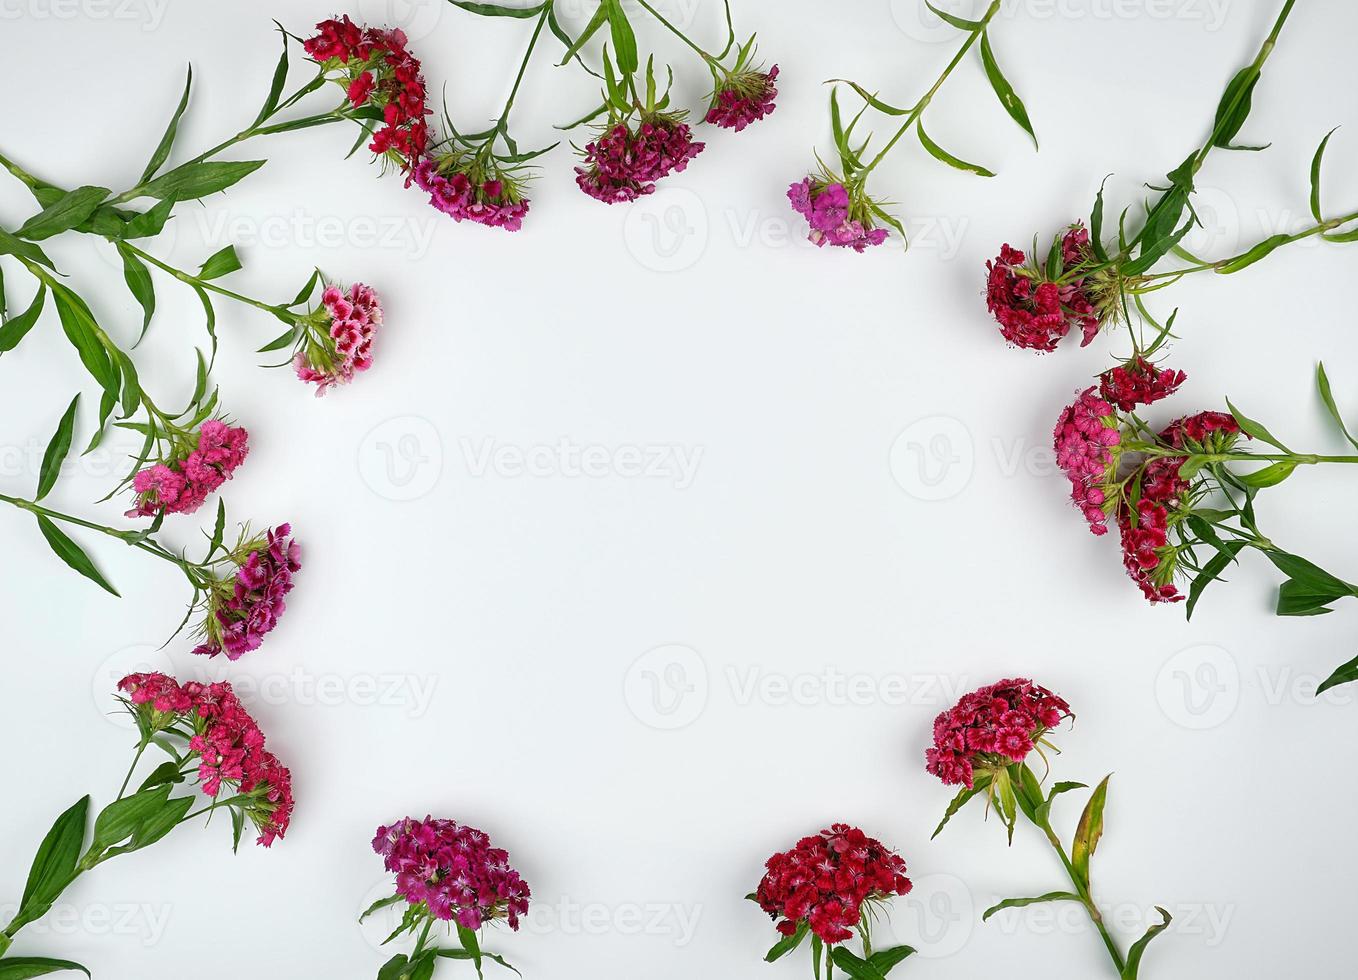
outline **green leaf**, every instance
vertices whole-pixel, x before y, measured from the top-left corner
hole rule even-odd
[[[1358,680],[1358,657],[1335,669],[1330,676],[1317,687],[1316,695],[1319,696],[1334,687]]]
[[[530,18],[539,15],[546,6],[545,2],[532,7],[507,7],[489,3],[472,2],[472,0],[448,0],[455,6],[481,16],[496,17],[506,17],[522,19]]]
[[[1219,576],[1245,546],[1245,541],[1230,541],[1224,543],[1224,550],[1219,550],[1200,570],[1191,583],[1186,608],[1186,618],[1190,619],[1201,595],[1207,586]]]
[[[378,900],[368,907],[360,916],[358,920],[361,923],[370,915],[382,909],[398,903],[404,900],[404,896],[398,893],[385,898]]]
[[[13,255],[50,268],[54,268],[50,259],[38,245],[18,238],[0,228],[0,256],[7,255]]]
[[[947,23],[963,31],[972,32],[980,30],[985,26],[981,21],[969,20],[946,12],[934,6],[929,0],[925,0],[927,8]]]
[[[71,445],[78,401],[80,396],[78,392],[68,406],[46,448],[41,464],[36,494],[33,499],[37,501],[43,499],[55,485]]]
[[[95,583],[114,596],[121,597],[119,592],[108,582],[85,553],[45,515],[37,514],[36,517],[40,530],[54,553],[70,567]]]
[[[204,262],[198,274],[198,278],[202,280],[211,280],[238,270],[243,267],[233,245],[228,245],[212,255]]]
[[[854,980],[885,980],[883,972],[868,961],[856,955],[846,947],[841,945],[834,948],[831,954],[832,961]]]
[[[1334,127],[1320,142],[1312,161],[1310,171],[1310,206],[1313,216],[1318,224],[1324,222],[1321,204],[1321,178],[1322,160],[1327,144],[1338,127]]]
[[[24,223],[15,233],[17,237],[33,241],[43,240],[75,227],[86,220],[110,194],[109,189],[95,186],[83,186],[69,192]]]
[[[988,38],[988,32],[983,32],[981,36],[980,52],[986,75],[999,100],[1012,119],[1028,134],[1037,149],[1038,141],[1025,106],[998,66]]]
[[[83,844],[90,798],[86,796],[75,803],[58,817],[42,842],[31,866],[20,904],[20,915],[27,919],[34,909],[42,909],[30,918],[37,918],[47,910],[73,878]]]
[[[1328,604],[1342,598],[1358,596],[1358,589],[1305,559],[1277,550],[1263,550],[1266,557],[1290,579],[1280,587],[1276,613],[1285,616],[1317,615],[1329,612]]]
[[[807,920],[802,920],[798,924],[795,932],[789,936],[783,936],[769,949],[764,958],[766,962],[773,962],[797,948],[805,939],[809,931]]]
[[[1232,404],[1228,397],[1227,402],[1228,409],[1235,419],[1243,432],[1252,437],[1275,447],[1286,453],[1292,452],[1278,440],[1261,424],[1245,416]]]
[[[170,800],[171,784],[154,786],[110,803],[96,817],[91,844],[86,853],[99,858],[116,845],[129,841],[130,845],[120,851],[134,850],[164,836],[174,826],[162,827],[167,813],[172,813],[187,801],[191,806],[192,798],[188,797],[178,800]]]
[[[146,184],[169,156],[177,131],[179,123],[187,107],[192,83],[192,69],[190,64],[187,69],[185,86],[180,100],[162,137],[141,176],[139,183]]]
[[[639,60],[635,35],[620,0],[601,0],[609,26],[619,70],[624,76],[635,73],[639,67]]]
[[[1329,381],[1322,362],[1318,362],[1316,379],[1319,392],[1325,406],[1345,437],[1354,448],[1358,450],[1358,442],[1348,429],[1340,413],[1333,395]]]
[[[1278,248],[1293,241],[1293,237],[1286,234],[1275,234],[1251,247],[1247,252],[1216,265],[1214,271],[1223,275],[1230,275],[1256,263]]]
[[[90,977],[90,971],[76,962],[40,957],[13,957],[0,960],[0,980],[25,980],[65,971],[79,971]]]
[[[100,338],[101,331],[84,301],[66,286],[52,282],[51,289],[63,329],[68,339],[76,349],[85,368],[106,393],[116,395],[119,389],[119,377]]]
[[[1010,908],[1021,908],[1036,904],[1063,901],[1082,901],[1079,895],[1068,892],[1055,891],[1036,897],[1006,899],[987,909],[983,914],[982,918],[983,922],[999,911]]]
[[[1223,149],[1261,149],[1261,147],[1235,146],[1230,143],[1239,132],[1251,111],[1253,90],[1262,76],[1257,65],[1249,65],[1239,71],[1227,86],[1216,111],[1211,145]]]
[[[866,961],[884,976],[895,966],[909,956],[916,952],[915,948],[903,945],[875,951]]]
[[[1047,798],[1034,810],[1040,824],[1045,824],[1049,819],[1052,806],[1057,796],[1078,789],[1088,788],[1087,784],[1071,781],[1062,781],[1055,783]]]
[[[377,975],[377,980],[401,980],[405,973],[405,968],[408,963],[408,957],[403,954],[397,954],[384,964]]]
[[[25,311],[0,325],[0,354],[13,350],[24,338],[37,322],[45,303],[47,288],[45,283],[40,283],[38,291],[33,300]]]
[[[1072,843],[1071,858],[1072,865],[1080,881],[1087,888],[1090,882],[1089,871],[1090,860],[1096,849],[1104,829],[1104,813],[1108,783],[1111,775],[1105,777],[1094,790],[1078,822],[1075,837]]]
[[[282,40],[282,51],[276,66],[266,98],[251,127],[257,127],[277,110],[280,98],[286,83],[289,67],[288,34],[279,27]]]
[[[981,166],[964,161],[954,156],[945,150],[929,137],[925,131],[921,119],[916,128],[918,137],[921,143],[930,155],[952,167],[984,177],[991,177],[996,176],[993,172]]]
[[[991,781],[991,776],[987,774],[981,774],[974,779],[973,787],[969,789],[964,787],[957,793],[949,804],[941,821],[931,835],[931,839],[936,838],[953,816],[971,799],[987,789]]]
[[[1239,474],[1238,479],[1246,485],[1258,488],[1265,488],[1277,485],[1290,476],[1298,464],[1292,461],[1279,461],[1255,471],[1245,474]]]
[[[115,243],[124,265],[124,278],[129,289],[143,310],[143,324],[138,337],[137,344],[144,337],[153,316],[156,304],[155,292],[149,269],[129,247],[120,241]]]
[[[173,197],[176,201],[194,200],[225,190],[264,165],[264,160],[253,161],[205,162],[184,164],[143,185],[139,190],[139,195],[165,200]]]
[[[846,84],[870,106],[878,111],[891,116],[901,116],[909,113],[909,109],[897,107],[886,103],[874,94],[869,92],[859,84],[849,79],[832,79],[831,82]]]
[[[605,8],[605,4],[601,2],[585,28],[577,39],[568,45],[567,50],[557,66],[565,66],[599,30],[608,19],[608,13]]]
[[[1156,910],[1162,915],[1162,922],[1149,927],[1145,934],[1132,945],[1128,952],[1126,964],[1121,975],[1121,980],[1137,980],[1140,964],[1148,944],[1170,924],[1172,917],[1166,910],[1157,906]]]
[[[456,923],[456,931],[463,949],[470,955],[479,978],[482,974],[482,956],[476,932]]]

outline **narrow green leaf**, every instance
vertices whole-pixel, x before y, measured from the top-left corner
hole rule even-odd
[[[1337,686],[1358,680],[1358,657],[1335,669],[1329,677],[1318,686],[1316,694],[1318,696]]]
[[[868,961],[858,956],[843,945],[834,947],[831,953],[832,962],[854,980],[885,980],[883,972]]]
[[[31,241],[40,241],[69,230],[85,221],[110,194],[109,189],[95,186],[83,186],[69,192],[24,223],[15,233],[17,237]]]
[[[159,201],[145,212],[138,214],[127,222],[119,237],[124,240],[133,240],[155,236],[161,233],[170,216],[177,200],[172,194]]]
[[[952,167],[984,177],[991,177],[996,176],[993,172],[981,166],[964,161],[945,150],[928,136],[920,119],[916,127],[917,134],[921,143],[930,155]]]
[[[972,32],[983,29],[984,24],[980,21],[966,19],[946,12],[936,7],[930,1],[926,0],[926,7],[945,22],[963,31]]]
[[[70,567],[95,583],[114,596],[121,597],[119,592],[108,582],[85,553],[47,517],[37,513],[36,518],[41,532],[55,554]]]
[[[859,84],[849,79],[830,79],[831,82],[846,84],[870,106],[878,111],[891,116],[901,116],[909,113],[909,109],[894,106],[885,102],[874,94],[869,92]]]
[[[448,0],[455,6],[481,16],[494,17],[505,17],[523,19],[534,17],[541,14],[547,3],[543,3],[530,7],[508,7],[490,3],[472,2],[472,0]]]
[[[22,313],[11,318],[0,326],[0,354],[13,350],[31,330],[36,323],[43,309],[47,292],[46,283],[40,283],[38,291],[27,309]]]
[[[1261,149],[1261,147],[1235,146],[1230,143],[1239,132],[1251,111],[1253,90],[1262,76],[1259,68],[1254,65],[1249,65],[1239,71],[1228,84],[1216,111],[1211,145],[1223,149]]]
[[[931,839],[936,838],[950,820],[968,801],[982,792],[990,785],[991,777],[987,774],[983,774],[975,778],[973,787],[969,789],[964,787],[957,793],[949,804],[941,821],[931,835]]]
[[[1255,471],[1245,474],[1238,475],[1239,480],[1248,486],[1259,488],[1265,488],[1274,486],[1282,482],[1293,473],[1298,464],[1291,461],[1279,461]]]
[[[154,287],[149,270],[139,257],[127,246],[120,241],[114,244],[123,260],[125,281],[129,289],[143,310],[143,324],[136,343],[144,338],[154,313],[156,302]]]
[[[53,488],[60,474],[61,468],[70,450],[79,397],[78,392],[70,402],[46,448],[41,464],[36,494],[33,499],[37,501],[43,499]]]
[[[1334,127],[1320,142],[1312,161],[1310,171],[1310,203],[1311,211],[1317,223],[1323,223],[1324,219],[1321,204],[1321,180],[1322,160],[1327,144],[1338,127]]]
[[[51,289],[63,329],[68,339],[76,349],[85,368],[106,393],[116,397],[120,379],[99,336],[101,332],[88,307],[79,296],[64,285],[53,283]]]
[[[875,951],[867,958],[867,962],[884,976],[895,966],[916,951],[913,947],[903,945]]]
[[[1186,618],[1190,619],[1203,592],[1210,583],[1215,581],[1230,563],[1235,560],[1238,553],[1246,544],[1242,541],[1231,541],[1224,544],[1225,550],[1221,550],[1206,563],[1202,567],[1191,583],[1186,608]]]
[[[1228,409],[1233,416],[1243,432],[1252,437],[1275,447],[1286,453],[1292,452],[1278,440],[1260,423],[1244,415],[1232,404],[1228,397],[1227,402]]]
[[[380,969],[377,975],[377,980],[402,980],[405,974],[405,969],[408,963],[408,957],[404,954],[397,954],[385,963]]]
[[[202,280],[211,280],[238,270],[243,267],[236,252],[234,245],[227,245],[207,259],[202,265],[197,277]]]
[[[0,256],[7,255],[14,255],[45,266],[50,269],[54,268],[50,259],[38,245],[18,238],[0,228]]]
[[[1149,927],[1145,934],[1132,945],[1128,952],[1126,964],[1121,975],[1121,980],[1137,980],[1141,961],[1148,945],[1153,939],[1167,928],[1171,921],[1172,917],[1166,910],[1157,906],[1156,910],[1162,915],[1162,922]]]
[[[288,34],[280,28],[280,32],[282,40],[282,51],[278,61],[264,102],[252,125],[257,127],[272,115],[277,109],[282,92],[286,84],[289,68]]]
[[[1358,450],[1358,442],[1350,432],[1345,423],[1333,395],[1330,383],[1322,362],[1318,362],[1316,379],[1319,392],[1325,406],[1345,437],[1354,448]]]
[[[797,948],[805,939],[809,931],[807,920],[802,920],[798,924],[795,932],[789,936],[783,936],[769,949],[764,958],[766,962],[773,962]]]
[[[31,866],[20,904],[21,913],[29,911],[35,906],[41,906],[44,912],[72,880],[83,845],[90,798],[86,796],[79,800],[58,817],[42,842]]]
[[[639,69],[639,61],[636,38],[625,11],[620,0],[601,0],[608,22],[619,70],[624,76],[634,74]]]
[[[581,34],[574,42],[569,44],[558,66],[565,66],[600,29],[608,19],[608,13],[602,1],[597,8]]]
[[[143,185],[140,189],[140,195],[160,199],[173,198],[178,201],[195,200],[225,190],[264,165],[264,160],[253,161],[207,162],[184,164]]]
[[[1105,777],[1094,790],[1080,818],[1071,850],[1071,863],[1079,879],[1087,888],[1090,882],[1089,871],[1090,860],[1096,849],[1104,829],[1104,812],[1110,775]]]
[[[988,38],[988,32],[983,32],[981,36],[980,52],[986,75],[999,100],[1012,119],[1030,136],[1036,150],[1038,142],[1025,106],[998,66]]]
[[[1079,895],[1068,892],[1057,891],[1034,897],[1006,899],[989,908],[983,913],[982,920],[986,921],[993,915],[1002,910],[1012,908],[1021,908],[1036,904],[1064,901],[1082,901]]]
[[[1214,271],[1223,275],[1228,275],[1242,270],[1256,263],[1270,254],[1274,250],[1293,241],[1293,237],[1286,234],[1276,234],[1261,241],[1242,254],[1224,262],[1217,264]]]
[[[375,902],[362,912],[358,920],[361,923],[369,916],[382,909],[398,903],[404,900],[404,896],[398,893],[379,900]]]
[[[58,972],[73,971],[83,972],[86,976],[90,976],[90,971],[80,964],[70,961],[41,957],[11,957],[0,960],[0,980],[28,980]]]
[[[192,66],[188,65],[185,84],[181,98],[164,133],[141,176],[139,184],[147,184],[168,157],[176,137],[179,123],[187,107],[192,83]]]

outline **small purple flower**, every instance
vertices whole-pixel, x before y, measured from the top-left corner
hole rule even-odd
[[[286,523],[268,531],[265,537],[245,544],[231,557],[237,568],[232,577],[215,582],[207,600],[207,614],[202,629],[205,640],[194,649],[193,653],[212,657],[224,653],[231,660],[236,660],[246,653],[258,649],[265,635],[276,626],[286,607],[284,598],[293,588],[292,575],[300,569],[299,546],[291,537],[291,526]]]
[[[806,217],[811,230],[807,238],[819,247],[826,245],[851,248],[861,253],[868,247],[882,244],[887,239],[887,229],[873,227],[862,206],[858,206],[843,183],[836,181],[821,181],[809,176],[789,187],[788,196],[794,210]],[[860,217],[854,217],[855,212],[860,212]]]

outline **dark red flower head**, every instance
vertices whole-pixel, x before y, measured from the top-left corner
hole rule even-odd
[[[1071,278],[1069,272],[1090,260],[1089,234],[1082,224],[1070,226],[1061,241],[1060,250],[1065,273],[1058,281],[1048,280],[1046,270],[1028,262],[1025,253],[1005,244],[996,259],[987,262],[987,306],[996,319],[1006,340],[1017,347],[1044,352],[1052,351],[1074,326],[1079,326],[1082,334],[1081,347],[1090,343],[1101,327],[1094,298],[1090,295],[1084,278]]]
[[[1072,714],[1068,703],[1055,694],[1026,678],[1002,680],[966,695],[952,708],[938,715],[934,723],[934,746],[926,751],[926,770],[947,785],[961,784],[972,789],[976,770],[991,770],[1024,760],[1040,739]]]
[[[1146,406],[1174,394],[1186,380],[1185,372],[1166,368],[1159,368],[1138,355],[1123,364],[1110,369],[1100,375],[1100,393],[1103,399],[1113,404],[1123,411],[1131,411],[1140,406]]]

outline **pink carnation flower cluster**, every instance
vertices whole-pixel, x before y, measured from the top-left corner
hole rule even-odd
[[[589,196],[608,204],[632,201],[654,192],[657,181],[672,173],[685,171],[689,161],[704,149],[705,143],[694,142],[690,126],[670,118],[659,116],[644,121],[634,130],[626,123],[617,123],[585,147],[584,159],[587,166],[576,167],[576,184]]]
[[[199,431],[196,448],[180,459],[159,463],[138,472],[133,479],[133,488],[136,494],[135,505],[125,516],[142,517],[165,513],[191,513],[197,510],[234,472],[245,460],[249,451],[247,430],[242,427],[233,427],[217,419],[204,421]]]
[[[361,283],[354,283],[347,292],[334,285],[327,286],[322,295],[319,324],[314,331],[310,327],[302,348],[294,357],[293,365],[299,380],[317,385],[318,398],[331,388],[351,382],[356,373],[368,370],[372,363],[372,346],[376,331],[383,321],[382,307],[374,290]]]
[[[440,164],[430,157],[425,157],[416,166],[413,173],[413,182],[430,195],[430,203],[438,210],[459,222],[466,220],[512,232],[520,230],[523,220],[529,209],[529,201],[512,193],[508,183],[500,178],[474,183],[466,173],[455,169],[449,174],[445,174]]]
[[[812,933],[830,945],[850,939],[861,918],[863,903],[907,894],[912,888],[904,861],[878,841],[865,835],[861,830],[838,822],[815,836],[803,838],[791,850],[772,855],[766,863],[766,872],[754,894],[759,906],[775,920],[778,932],[786,936],[794,935],[801,923],[806,922]]]
[[[232,578],[215,583],[207,602],[207,617],[202,628],[206,639],[194,649],[193,653],[212,657],[223,653],[231,660],[237,660],[244,654],[258,649],[265,635],[273,629],[285,610],[285,597],[293,588],[292,577],[300,568],[298,543],[291,538],[291,526],[286,523],[268,531],[266,536],[247,545],[233,559],[237,567]]]
[[[707,123],[739,132],[751,124],[764,118],[773,112],[776,107],[774,100],[778,93],[776,82],[779,72],[778,66],[774,65],[768,72],[744,71],[732,74],[726,78],[723,85],[714,94],[711,106],[705,118]]]
[[[1072,714],[1067,701],[1027,679],[1006,679],[979,689],[962,697],[956,705],[938,715],[934,723],[934,746],[926,750],[926,770],[947,785],[962,785],[973,789],[976,769],[993,769],[1024,760],[1038,740]]]
[[[1081,347],[1089,344],[1099,331],[1100,323],[1092,297],[1088,293],[1084,278],[1057,282],[1046,279],[1044,270],[1028,267],[1025,253],[1005,244],[997,258],[987,262],[987,306],[996,319],[1006,340],[1017,347],[1045,352],[1052,351],[1074,326],[1079,326],[1082,333]],[[1089,235],[1083,225],[1075,224],[1064,234],[1060,245],[1064,268],[1071,269],[1088,261],[1090,253]]]
[[[1065,473],[1072,487],[1072,501],[1085,517],[1093,534],[1100,535],[1107,533],[1107,513],[1104,506],[1108,503],[1109,486],[1114,480],[1118,446],[1121,441],[1117,417],[1111,404],[1097,395],[1091,386],[1081,393],[1073,403],[1062,411],[1054,431],[1054,446],[1057,463]]]
[[[248,797],[239,804],[258,830],[257,843],[266,847],[285,836],[294,806],[290,771],[266,747],[265,735],[226,682],[206,685],[194,682],[182,684],[161,673],[130,674],[119,682],[118,689],[126,694],[134,711],[144,712],[158,731],[181,720],[189,722],[194,732],[189,741],[189,751],[198,756],[198,776],[203,793],[215,799],[226,785],[232,797]]]
[[[851,195],[844,185],[838,182],[823,183],[809,176],[790,186],[787,195],[794,209],[805,217],[811,229],[807,238],[819,247],[828,245],[850,248],[861,254],[867,247],[881,245],[887,238],[887,229],[870,227],[862,220],[851,217],[852,204]]]
[[[1181,457],[1157,457],[1148,462],[1141,473],[1139,496],[1134,510],[1123,506],[1119,515],[1124,567],[1150,603],[1183,601],[1184,597],[1172,580],[1176,561],[1169,538],[1171,517],[1187,504],[1192,484],[1179,473],[1185,460]],[[1159,440],[1177,449],[1185,449],[1187,438],[1200,445],[1215,442],[1215,448],[1224,449],[1240,431],[1236,418],[1227,413],[1209,411],[1177,420],[1160,433]]]
[[[531,893],[528,886],[508,862],[508,852],[492,846],[489,837],[481,831],[449,820],[427,817],[421,822],[408,817],[390,826],[379,827],[372,844],[374,851],[383,857],[386,869],[396,875],[397,893],[413,905],[426,904],[430,914],[437,920],[452,921],[467,929],[478,930],[484,923],[504,919],[511,929],[518,930],[519,918],[527,913]]]
[[[1158,368],[1139,355],[1124,363],[1100,374],[1100,396],[1123,411],[1133,411],[1136,407],[1150,405],[1175,393],[1186,380],[1185,372],[1166,368]]]

